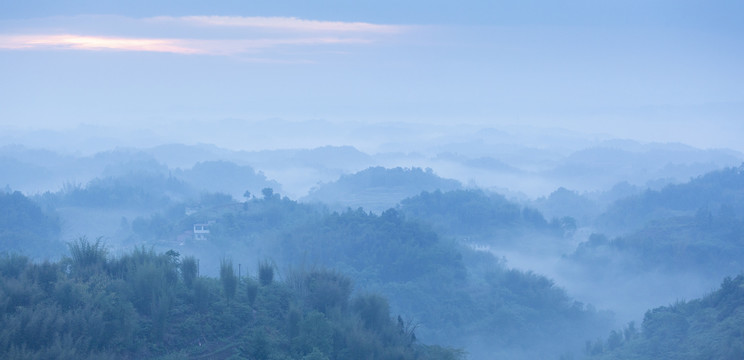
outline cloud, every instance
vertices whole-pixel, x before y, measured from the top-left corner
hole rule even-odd
[[[57,35],[53,34],[41,35],[16,35],[6,36],[0,35],[0,49],[40,49],[85,50],[114,50],[131,51],[162,52],[184,54],[192,54],[205,53],[199,49],[185,46],[186,41],[174,39],[159,39],[91,36],[67,34]]]
[[[142,19],[127,18],[119,23],[127,26],[113,26],[107,17],[86,17],[87,26],[80,27],[75,17],[63,18],[61,27],[57,18],[53,28],[44,29],[43,18],[40,27],[32,27],[33,34],[0,34],[0,50],[63,50],[156,52],[189,55],[228,55],[266,53],[276,48],[301,47],[305,50],[331,46],[368,44],[382,40],[381,36],[399,33],[405,27],[355,22],[334,22],[282,17],[189,16],[185,17],[170,17],[162,16]],[[200,32],[196,38],[186,35],[206,26],[216,28],[208,34]],[[162,36],[164,27],[160,25],[167,25],[167,36]],[[99,33],[117,34],[113,36],[103,36]],[[135,32],[137,36],[124,35]],[[95,21],[95,26],[91,26],[90,21]]]
[[[359,22],[349,22],[327,21],[309,20],[290,17],[251,17],[229,16],[198,16],[170,17],[162,16],[145,19],[148,21],[157,22],[174,22],[204,26],[223,27],[237,27],[247,28],[266,29],[290,32],[300,32],[300,33],[311,32],[356,33],[364,33],[391,34],[403,32],[406,27],[397,25],[384,25]]]
[[[257,52],[271,48],[282,46],[307,46],[341,44],[361,44],[371,42],[367,39],[355,38],[315,37],[305,38],[237,39],[224,40],[220,39],[177,39],[135,38],[92,36],[64,34],[66,35],[24,35],[0,36],[0,49],[13,50],[55,50],[84,50],[97,51],[104,50],[127,51],[157,52],[185,54],[231,55],[235,54]]]

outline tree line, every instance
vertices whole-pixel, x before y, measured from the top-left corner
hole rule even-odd
[[[7,254],[0,256],[0,357],[12,359],[145,358],[228,358],[232,356],[251,359],[462,359],[462,351],[422,344],[415,337],[415,328],[401,318],[393,319],[387,300],[379,295],[367,293],[354,294],[352,280],[338,272],[322,268],[293,271],[281,280],[277,278],[275,265],[266,261],[260,263],[254,274],[238,277],[231,259],[222,259],[219,279],[200,276],[196,259],[171,250],[161,254],[141,247],[118,257],[111,257],[102,241],[80,238],[68,244],[69,254],[56,262],[34,262],[22,255]]]

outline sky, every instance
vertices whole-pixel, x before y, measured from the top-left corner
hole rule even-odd
[[[644,141],[681,142],[700,147],[728,147],[743,151],[744,115],[744,1],[533,1],[211,1],[0,1],[0,130],[69,129],[89,125],[131,129],[173,129],[201,123],[199,131],[209,131],[209,126],[243,121],[261,123],[271,119],[301,122],[319,120],[340,124],[402,122],[454,126],[469,124],[495,128],[517,125],[602,133]]]

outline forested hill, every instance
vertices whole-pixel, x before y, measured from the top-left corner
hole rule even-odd
[[[261,253],[272,257],[282,267],[293,266],[309,268],[318,267],[337,269],[350,277],[361,291],[373,291],[389,298],[391,309],[422,324],[417,334],[421,340],[447,345],[467,347],[480,355],[473,358],[489,358],[496,353],[514,358],[526,359],[579,350],[583,342],[574,340],[609,330],[609,318],[574,300],[550,280],[537,274],[510,269],[492,255],[471,250],[437,234],[427,224],[409,219],[398,210],[388,210],[378,215],[360,209],[329,213],[321,208],[294,201],[266,189],[261,197],[228,206],[206,208],[189,215],[175,213],[133,220],[131,228],[131,242],[175,245],[174,239],[195,223],[213,220],[209,239],[205,241],[187,241],[178,248],[184,253],[212,254],[215,259],[226,252],[249,262]],[[213,267],[206,258],[201,264],[204,268]]]
[[[263,262],[253,276],[238,277],[230,260],[222,260],[219,279],[198,277],[198,261],[192,257],[181,258],[176,251],[159,254],[141,248],[115,258],[109,257],[102,243],[80,239],[70,244],[70,256],[59,262],[33,263],[23,256],[3,255],[0,261],[0,359],[79,359],[83,358],[124,359],[158,358],[169,359],[226,359],[230,358],[319,360],[326,359],[430,359],[453,360],[464,358],[460,351],[421,344],[415,337],[415,325],[399,317],[394,321],[386,299],[374,294],[352,295],[353,283],[342,274],[328,270],[294,271],[281,282],[274,278],[275,269],[269,262]]]
[[[740,275],[735,278],[726,278],[718,290],[700,299],[675,304],[650,310],[645,315],[640,331],[631,324],[622,331],[612,331],[606,341],[587,342],[586,350],[590,358],[598,360],[631,359],[643,360],[660,359],[676,360],[689,359],[720,359],[733,360],[744,359],[744,276]]]
[[[399,209],[406,217],[430,224],[437,230],[446,234],[482,238],[492,238],[501,237],[501,241],[506,241],[510,238],[536,232],[561,236],[572,233],[576,228],[575,219],[568,217],[547,221],[539,211],[528,207],[524,207],[508,200],[503,195],[495,194],[487,194],[481,190],[456,190],[447,192],[439,191],[427,192],[402,200]]]
[[[651,221],[682,215],[692,215],[699,211],[706,211],[716,213],[722,211],[732,211],[740,215],[744,214],[744,164],[738,167],[733,167],[711,172],[693,179],[686,183],[669,185],[658,191],[649,190],[641,194],[619,200],[611,206],[597,221],[598,228],[604,231],[627,232],[639,228]]]
[[[378,215],[359,210],[328,214],[286,231],[281,237],[281,252],[289,263],[307,263],[342,269],[367,289],[374,289],[389,297],[394,308],[404,314],[409,314],[422,323],[422,337],[438,343],[466,346],[477,354],[476,358],[487,358],[498,355],[516,359],[525,359],[574,352],[580,344],[575,342],[575,334],[593,334],[609,325],[608,317],[571,298],[548,278],[533,273],[510,269],[490,254],[471,250],[443,238],[421,222],[408,220],[400,211],[390,209]]]
[[[232,162],[224,161],[207,161],[197,163],[190,169],[177,169],[174,173],[174,177],[181,179],[195,188],[202,191],[220,192],[230,194],[237,198],[241,198],[247,191],[251,193],[259,193],[261,189],[269,187],[277,191],[281,191],[281,185],[275,181],[267,179],[263,173],[255,170],[250,166],[241,166]]]
[[[660,271],[668,273],[695,273],[706,276],[713,276],[717,278],[736,273],[744,269],[744,218],[737,216],[730,210],[714,214],[703,210],[692,216],[680,216],[650,223],[640,230],[630,234],[612,239],[600,234],[594,234],[586,241],[578,245],[576,250],[566,258],[589,268],[595,268],[597,274],[607,271],[621,271],[627,274],[652,271]]]
[[[619,218],[613,226],[628,225],[630,230],[624,235],[612,238],[602,234],[595,234],[579,245],[567,259],[587,267],[597,269],[596,273],[619,271],[626,273],[655,271],[695,274],[717,278],[739,273],[744,267],[744,185],[744,166],[709,173],[684,184],[667,186],[660,191],[647,191],[643,195],[635,196],[617,202],[603,217],[606,222],[611,218]]]
[[[63,250],[64,246],[59,240],[60,229],[61,225],[58,217],[54,212],[45,210],[18,191],[10,193],[0,192],[0,252],[19,252],[41,258],[46,257],[55,257]]]
[[[416,195],[423,191],[432,191],[436,190],[447,191],[461,188],[461,184],[456,180],[440,178],[431,169],[411,168],[396,168],[370,167],[365,170],[352,174],[341,176],[337,181],[321,185],[313,189],[303,200],[322,202],[334,207],[342,209],[348,207],[355,208],[359,207],[378,212],[393,207],[401,200],[407,197]]]
[[[141,171],[137,171],[121,175],[93,179],[85,185],[66,184],[63,188],[55,192],[47,192],[37,197],[40,202],[51,207],[61,207],[70,206],[102,209],[107,208],[157,210],[167,207],[176,201],[183,201],[197,196],[199,192],[186,183],[174,177],[161,174]]]

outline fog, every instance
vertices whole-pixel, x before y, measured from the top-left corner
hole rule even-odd
[[[677,269],[640,266],[638,255],[600,247],[587,258],[583,252],[596,232],[619,238],[636,236],[640,224],[613,225],[610,209],[649,192],[664,191],[671,185],[684,187],[709,173],[737,167],[744,161],[744,154],[731,149],[701,149],[678,143],[650,143],[563,130],[528,128],[496,129],[472,127],[463,129],[405,124],[378,126],[373,133],[367,125],[336,127],[321,122],[295,123],[277,121],[277,128],[263,129],[271,134],[284,127],[297,125],[296,132],[329,130],[327,136],[301,140],[299,134],[281,134],[282,142],[261,143],[262,133],[256,128],[249,148],[230,148],[228,144],[191,141],[138,144],[131,134],[120,134],[106,146],[87,128],[45,134],[60,141],[43,144],[38,132],[17,133],[0,148],[4,171],[0,176],[6,192],[19,190],[59,217],[60,231],[56,241],[63,243],[85,237],[102,239],[113,256],[122,256],[140,245],[162,251],[177,249],[182,256],[198,256],[202,276],[218,276],[221,259],[229,258],[242,267],[247,277],[263,258],[276,260],[279,278],[292,273],[293,262],[281,233],[296,226],[284,219],[272,227],[247,228],[239,240],[224,232],[207,242],[193,241],[192,222],[217,221],[218,228],[227,224],[223,213],[232,209],[251,209],[269,187],[288,204],[310,204],[318,210],[304,210],[299,219],[314,219],[335,211],[362,208],[377,215],[396,208],[407,218],[429,225],[443,240],[452,241],[462,250],[493,255],[492,267],[546,276],[570,298],[609,318],[601,330],[577,331],[571,341],[559,345],[540,339],[531,350],[509,346],[493,347],[480,338],[487,334],[470,330],[465,337],[451,337],[423,314],[412,315],[409,301],[416,301],[395,289],[395,285],[380,282],[341,263],[340,271],[351,272],[360,292],[375,291],[390,297],[393,310],[420,320],[419,339],[467,349],[472,359],[484,359],[497,354],[514,359],[531,358],[549,352],[576,354],[585,340],[593,341],[611,328],[621,328],[632,321],[640,325],[648,309],[700,297],[714,290],[725,275],[735,275],[708,263]],[[469,227],[444,227],[440,217],[410,213],[409,202],[420,194],[482,191],[485,197],[498,196],[518,209],[536,209],[539,219],[534,223],[491,226],[477,222]],[[474,280],[487,275],[480,261],[465,264]],[[58,259],[63,253],[37,253],[28,249],[20,251],[35,257]],[[296,220],[300,227],[292,231],[300,235],[317,220]],[[268,219],[279,216],[259,207],[253,216]],[[676,208],[670,214],[693,214],[698,208]],[[568,216],[573,220],[567,229],[553,223]],[[371,138],[354,140],[353,133],[371,131]],[[312,257],[301,261],[312,266],[325,263]],[[413,134],[407,142],[397,142],[402,133]],[[123,204],[122,196],[139,197]],[[82,197],[85,192],[101,198]]]
[[[174,133],[163,134],[121,131],[117,128],[80,127],[61,131],[15,131],[2,136],[5,154],[14,152],[8,145],[24,145],[30,150],[54,150],[74,162],[81,163],[110,152],[137,153],[172,169],[187,169],[201,161],[229,160],[239,165],[252,166],[283,185],[284,193],[293,198],[301,198],[320,183],[334,182],[340,175],[353,173],[371,166],[432,168],[442,177],[456,179],[466,186],[473,186],[535,198],[548,195],[560,186],[582,192],[607,190],[621,181],[645,187],[652,181],[680,182],[714,169],[736,165],[742,160],[742,152],[725,148],[701,149],[679,143],[648,143],[626,139],[618,140],[607,134],[586,133],[552,128],[523,127],[443,126],[408,123],[370,125],[357,123],[338,124],[325,121],[291,122],[276,119],[257,122],[232,120],[214,124],[180,124]],[[47,190],[66,182],[82,183],[98,175],[79,165],[59,170],[46,176],[56,178],[36,189],[30,181],[9,186],[32,193]],[[31,160],[27,165],[39,165],[39,159]]]
[[[402,359],[560,359],[663,358],[686,343],[707,351],[722,343],[728,354],[696,353],[697,358],[738,358],[744,342],[722,329],[742,327],[734,283],[744,269],[744,121],[744,87],[741,5],[730,3],[588,4],[584,2],[499,4],[475,1],[455,6],[437,2],[311,5],[296,1],[266,4],[137,4],[36,1],[0,5],[0,320],[0,357],[178,357],[340,359],[396,353]],[[95,301],[112,298],[131,319],[105,325],[108,340],[55,327],[86,311],[106,308]],[[45,331],[30,331],[23,319],[48,314]],[[91,320],[112,316],[90,313],[79,328],[100,329]],[[198,286],[181,265],[196,259]],[[231,276],[239,267],[239,290],[230,290]],[[711,293],[715,301],[697,301]]]

